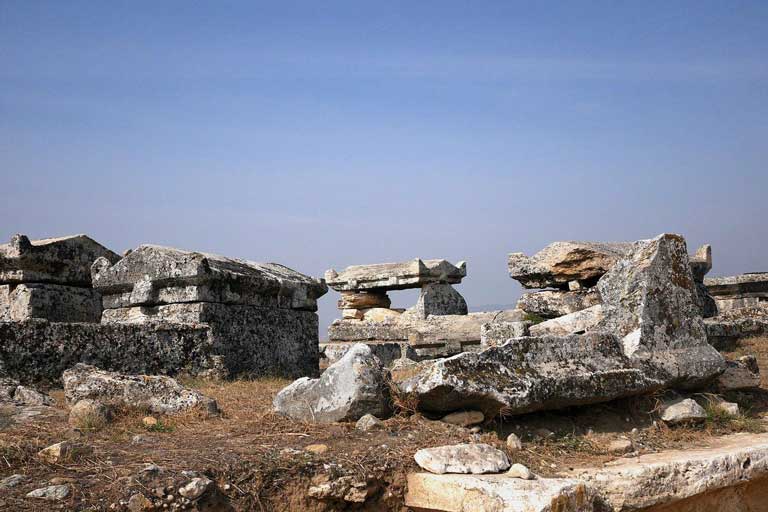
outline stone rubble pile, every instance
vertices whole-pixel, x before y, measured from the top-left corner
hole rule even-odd
[[[690,262],[685,241],[680,235],[666,234],[632,243],[609,244],[585,242],[556,242],[530,259],[518,253],[510,256],[510,274],[525,286],[546,286],[558,289],[535,293],[542,298],[524,298],[519,306],[522,311],[529,304],[546,305],[526,314],[563,314],[537,324],[522,319],[518,309],[507,316],[499,314],[481,327],[481,350],[461,348],[460,353],[430,360],[401,353],[389,376],[398,395],[413,400],[421,411],[437,414],[476,409],[487,418],[601,402],[652,392],[661,388],[698,389],[708,386],[730,366],[709,342],[702,314],[700,282],[711,267],[711,250],[705,245]],[[422,284],[422,297],[426,296],[435,278],[427,269],[422,272],[427,284],[414,277],[422,267],[390,264],[381,266],[359,266],[341,274],[331,271],[327,274],[331,286],[345,292],[378,291]],[[349,391],[339,378],[296,383],[277,396],[276,410],[303,419],[312,419],[305,396],[312,396],[308,403],[332,403]],[[364,320],[336,320],[335,327],[358,324],[352,331],[384,334],[396,330],[415,338],[412,326],[397,321],[371,322]],[[442,261],[433,265],[446,269],[444,280],[458,280],[466,271]],[[439,318],[449,320],[454,333],[462,315],[427,315],[427,321]],[[373,356],[377,345],[375,336],[362,336]],[[340,301],[340,305],[372,303],[368,298]],[[400,318],[418,316],[410,311],[400,314]],[[353,420],[370,411],[358,411]],[[304,392],[304,386],[311,386],[312,393]]]
[[[102,258],[110,262],[117,262],[119,256],[85,235],[80,235],[31,241],[26,235],[16,234],[8,244],[0,244],[0,322],[23,321],[36,318],[57,322],[100,322],[102,306],[100,294],[91,288],[90,268],[95,259]]]

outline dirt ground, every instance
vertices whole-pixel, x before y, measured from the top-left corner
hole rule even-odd
[[[185,471],[198,472],[215,481],[231,506],[229,510],[244,511],[408,510],[403,506],[406,473],[417,469],[412,456],[419,448],[467,442],[485,442],[506,450],[505,439],[513,431],[523,440],[523,449],[509,454],[512,461],[522,463],[544,477],[575,466],[599,465],[618,456],[607,451],[611,441],[622,438],[631,440],[634,452],[641,453],[705,444],[714,437],[737,431],[761,432],[765,429],[763,417],[768,411],[768,391],[738,392],[726,397],[739,403],[745,415],[731,418],[709,409],[709,418],[700,425],[670,428],[654,420],[662,395],[628,399],[594,406],[508,418],[490,419],[478,433],[404,411],[385,422],[385,429],[372,432],[355,431],[354,424],[315,425],[293,421],[270,412],[273,395],[289,381],[273,380],[224,382],[185,382],[217,400],[224,416],[210,419],[192,413],[179,417],[157,417],[159,424],[146,428],[141,411],[123,411],[112,424],[98,431],[84,432],[68,427],[62,391],[54,391],[58,412],[19,423],[10,423],[8,413],[0,410],[0,479],[16,473],[27,477],[21,485],[0,491],[0,510],[19,511],[40,510],[127,510],[126,501],[138,492],[159,507],[144,510],[164,510],[156,491],[175,484]],[[62,464],[45,464],[35,455],[40,449],[66,439],[92,448],[91,453]],[[27,492],[46,485],[52,480],[69,484],[72,492],[62,503],[25,498]],[[768,374],[768,338],[745,341],[739,352],[765,353],[758,358],[764,374]],[[308,445],[326,445],[327,450],[307,451]],[[143,471],[148,464],[159,465],[160,472]],[[707,404],[707,394],[695,397]],[[228,510],[224,506],[206,510]]]

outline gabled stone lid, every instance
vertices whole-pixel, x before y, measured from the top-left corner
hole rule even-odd
[[[17,234],[13,236],[10,242],[0,245],[0,284],[35,283],[52,283],[87,287],[91,287],[91,266],[95,260],[102,257],[109,262],[117,262],[121,257],[84,234],[30,241],[26,235]]]
[[[459,283],[466,275],[466,263],[462,261],[455,265],[443,259],[434,259],[424,260],[418,258],[405,262],[349,266],[340,273],[333,269],[326,271],[325,276],[326,281],[331,288],[338,291],[365,290],[398,290],[414,288],[419,288],[426,283],[443,283],[454,284]]]
[[[107,260],[97,260],[92,267],[93,286],[105,296],[105,306],[109,307],[109,296],[121,295],[120,307],[180,302],[208,301],[246,305],[273,305],[287,308],[316,310],[316,299],[328,292],[325,283],[276,263],[259,263],[210,254],[152,245],[141,245],[112,266]],[[263,297],[277,298],[277,302],[264,302]]]

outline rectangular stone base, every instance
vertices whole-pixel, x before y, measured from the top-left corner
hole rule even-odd
[[[101,295],[93,289],[53,284],[34,284],[29,283],[16,285],[0,285],[0,321],[22,321],[35,318],[58,322],[91,322],[96,323],[100,321],[102,307],[101,302]]]
[[[105,369],[125,373],[175,374],[184,373],[198,375],[212,371],[225,377],[246,377],[277,376],[291,378],[319,375],[318,320],[314,312],[210,304],[201,306],[202,318],[218,318],[219,322],[186,324],[174,323],[119,324],[55,323],[39,320],[20,322],[0,322],[0,370],[24,383],[58,382],[63,371],[82,361]]]

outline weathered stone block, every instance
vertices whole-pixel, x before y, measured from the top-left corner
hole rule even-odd
[[[0,321],[21,321],[36,318],[59,322],[99,322],[102,308],[100,294],[92,289],[52,284],[20,284],[13,287],[9,285],[0,286]]]
[[[91,287],[91,266],[95,260],[102,257],[111,262],[117,262],[119,256],[85,235],[79,235],[30,241],[25,235],[15,235],[8,244],[0,244],[0,284],[17,283],[51,283],[87,287]]]
[[[418,301],[414,308],[414,313],[420,318],[426,318],[431,315],[466,315],[468,311],[467,305],[465,299],[450,284],[436,283],[429,283],[422,287]]]
[[[78,323],[55,323],[38,320],[22,322],[0,322],[0,362],[6,374],[23,382],[58,382],[62,372],[80,362],[92,364],[105,369],[127,373],[168,374],[188,373],[193,375],[214,373],[223,376],[236,377],[281,376],[292,378],[318,374],[317,315],[307,311],[275,310],[241,306],[237,307],[209,304],[202,307],[198,319],[218,318],[223,320],[214,324],[200,323],[92,324]]]
[[[386,292],[370,291],[343,291],[337,305],[339,310],[350,309],[388,308],[391,306],[391,301]]]
[[[92,267],[93,286],[104,295],[106,308],[155,305],[188,302],[214,302],[226,304],[245,305],[316,311],[316,299],[328,291],[324,283],[275,263],[258,263],[209,254],[149,245],[142,245],[112,266],[108,261],[100,259]]]
[[[331,366],[317,379],[301,378],[279,392],[276,396],[273,403],[275,411],[298,420],[325,423],[344,421],[356,421],[366,414],[372,414],[379,418],[386,417],[389,412],[389,397],[384,367],[366,344],[356,344],[337,362]]]
[[[600,295],[595,290],[587,291],[573,291],[545,290],[543,291],[531,292],[522,294],[518,302],[516,307],[528,313],[540,316],[544,318],[554,318],[580,311],[601,303]]]
[[[712,256],[711,245],[706,244],[698,248],[695,254],[689,257],[689,262],[694,280],[698,283],[703,283],[705,275],[712,269]]]
[[[696,290],[688,259],[685,241],[681,235],[663,234],[653,239],[635,242],[627,257],[618,261],[599,281],[598,288],[603,301],[604,318],[595,329],[621,336],[624,353],[636,364],[649,363],[657,378],[671,385],[686,387],[698,386],[715,377],[726,368],[722,357],[707,341],[706,329],[696,302]]]
[[[525,337],[512,339],[500,346],[489,348],[478,353],[465,353],[435,362],[413,377],[397,383],[401,392],[416,396],[420,409],[431,412],[447,412],[464,409],[482,410],[489,418],[501,413],[507,415],[520,414],[541,410],[601,402],[654,390],[662,386],[663,382],[653,378],[646,369],[636,367],[624,356],[620,342],[615,336],[604,334],[589,334],[561,337]]]
[[[620,259],[625,256],[632,246],[628,243],[568,242],[554,242],[531,257],[526,256],[522,253],[510,253],[508,260],[508,266],[511,277],[519,282],[526,288],[569,288],[569,281],[580,281],[588,286],[592,285]]]
[[[589,308],[536,324],[531,326],[529,330],[532,336],[539,336],[548,335],[563,336],[573,334],[585,333],[594,329],[604,317],[602,304],[598,304]]]
[[[515,321],[511,322],[499,321],[496,321],[481,325],[481,350],[492,347],[502,345],[511,339],[530,335],[530,328],[533,324],[529,321]]]
[[[90,365],[78,364],[62,373],[62,378],[66,398],[70,405],[84,399],[99,400],[106,403],[140,408],[161,414],[175,414],[197,407],[214,414],[219,412],[215,401],[194,390],[183,387],[174,379],[167,376],[149,375],[132,375],[106,371]]]
[[[332,269],[325,272],[325,280],[330,287],[338,291],[377,290],[381,291],[419,288],[426,283],[440,283],[455,284],[460,282],[466,275],[466,262],[460,262],[456,266],[443,259],[423,260],[417,258],[407,262],[349,266],[340,273]]]

